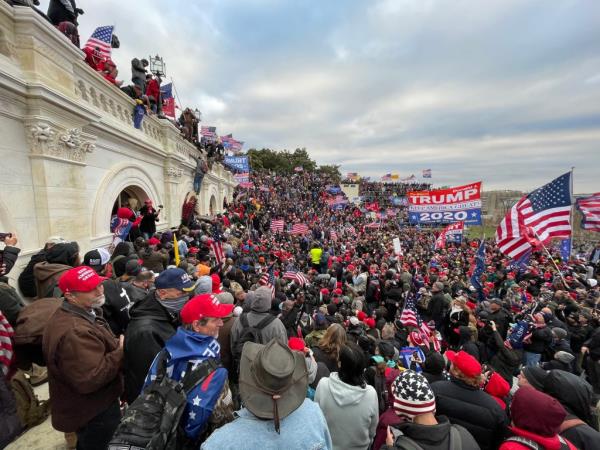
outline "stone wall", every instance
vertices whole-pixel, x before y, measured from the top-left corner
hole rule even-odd
[[[48,236],[59,235],[79,242],[83,252],[95,247],[108,245],[111,240],[109,226],[112,207],[120,192],[127,187],[133,190],[141,197],[153,199],[155,205],[163,204],[164,208],[158,227],[163,229],[180,224],[181,203],[192,187],[195,160],[200,154],[196,147],[182,138],[177,128],[168,121],[146,116],[141,130],[135,129],[132,122],[133,100],[86,65],[83,53],[52,26],[30,8],[12,7],[0,0],[0,231],[15,231],[19,234],[22,253],[20,267],[26,264],[29,255],[41,248]],[[235,185],[232,175],[218,163],[205,177],[200,195],[201,213],[208,214],[212,199],[214,214],[221,211],[224,198],[231,199]],[[130,68],[121,68],[122,74],[127,74]]]

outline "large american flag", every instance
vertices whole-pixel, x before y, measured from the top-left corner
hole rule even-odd
[[[422,321],[418,312],[415,306],[415,300],[414,296],[409,296],[406,300],[403,310],[399,319],[403,326],[408,327],[420,328],[422,324]]]
[[[212,126],[201,126],[200,132],[201,136],[202,136],[209,139],[210,140],[216,140],[217,136],[216,131],[216,127]]]
[[[280,219],[274,219],[276,220],[271,220],[270,228],[271,232],[277,233],[279,232],[283,232],[284,226],[284,220]]]
[[[217,263],[220,267],[224,262],[225,258],[222,245],[221,236],[218,226],[214,226],[213,238],[210,244],[212,250],[214,254]]]
[[[295,281],[298,285],[302,287],[306,285],[309,281],[307,277],[301,272],[300,272],[295,269],[290,269],[283,274],[283,278]]]
[[[259,280],[259,284],[263,286],[267,286],[271,290],[272,298],[275,298],[275,279],[273,266],[269,266],[271,267],[263,274]]]
[[[568,172],[520,199],[510,210],[501,222],[496,231],[496,242],[501,252],[512,258],[517,259],[535,246],[539,242],[544,243],[553,238],[566,238],[571,236],[571,229],[570,216],[572,203],[571,192],[571,172]]]
[[[111,52],[112,48],[111,45],[112,37],[114,26],[102,26],[96,28],[84,47],[84,49],[90,48],[89,49],[93,50],[98,47],[103,58],[107,60],[111,59]]]
[[[583,216],[581,227],[586,230],[600,232],[600,193],[596,193],[586,197],[577,199],[576,205]]]
[[[302,223],[297,223],[293,225],[291,232],[293,234],[298,234],[302,235],[306,234],[309,230],[308,226],[306,224]]]

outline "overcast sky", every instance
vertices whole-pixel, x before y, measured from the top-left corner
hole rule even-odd
[[[450,185],[482,180],[484,189],[532,189],[575,167],[575,192],[600,192],[600,0],[573,0],[443,0],[303,0],[77,0],[86,13],[79,21],[82,45],[96,26],[114,24],[122,46],[113,52],[123,80],[130,81],[130,58],[159,53],[166,60],[168,76],[173,78],[183,106],[199,107],[203,114],[203,125],[216,125],[221,134],[231,133],[248,147],[282,149],[305,147],[319,164],[341,164],[341,171],[377,177],[389,172],[420,177],[422,169],[431,168],[435,185]],[[43,10],[49,0],[42,0]]]

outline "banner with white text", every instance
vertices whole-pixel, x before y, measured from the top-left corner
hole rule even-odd
[[[412,224],[437,224],[457,222],[463,221],[466,225],[482,225],[481,212],[481,182],[476,182],[467,185],[445,189],[426,191],[408,192],[409,216],[409,222]]]

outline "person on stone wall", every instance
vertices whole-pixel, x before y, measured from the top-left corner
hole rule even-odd
[[[205,175],[209,170],[207,163],[205,158],[201,156],[201,157],[197,158],[197,163],[195,171],[193,185],[194,183],[194,190],[197,196],[200,192],[202,181]]]
[[[144,93],[146,92],[146,68],[149,64],[146,59],[140,59],[135,58],[131,60],[132,79],[132,83],[140,88],[141,92]]]

